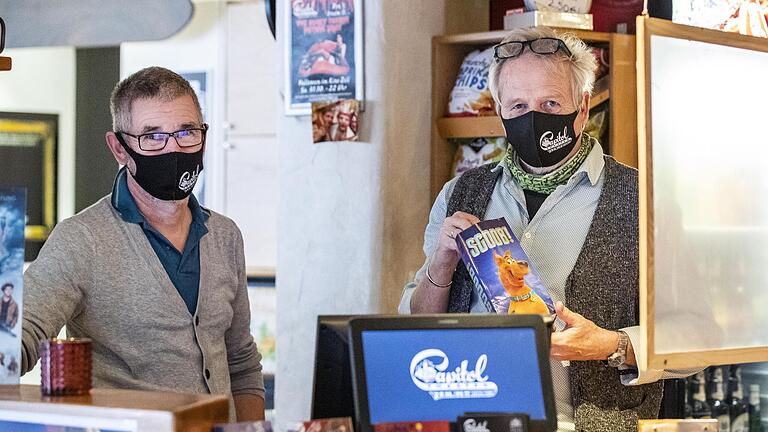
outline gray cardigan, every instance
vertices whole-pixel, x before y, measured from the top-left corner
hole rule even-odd
[[[39,340],[56,336],[66,323],[68,336],[92,338],[93,355],[93,386],[100,387],[196,393],[265,395],[260,362],[261,357],[250,333],[250,310],[247,293],[242,236],[233,221],[212,211],[206,225],[209,231],[200,241],[201,269],[198,306],[195,315],[190,314],[139,225],[125,222],[112,206],[109,195],[89,208],[57,225],[38,256],[24,275],[24,294],[22,372],[30,370],[38,360]]]
[[[585,241],[574,268],[566,282],[566,301],[569,308],[607,329],[617,329],[637,325],[639,321],[638,228],[638,184],[637,171],[619,163],[609,156],[605,156],[605,183]],[[662,382],[633,386],[625,386],[621,384],[618,370],[598,361],[573,361],[569,369],[570,381],[577,431],[602,432],[633,432],[637,430],[638,419],[654,418],[658,416],[662,394]],[[447,215],[459,210],[475,215],[482,220],[499,173],[492,171],[493,163],[465,172],[457,182],[448,204]],[[459,265],[455,271],[449,298],[448,312],[469,312],[473,284],[464,265]]]

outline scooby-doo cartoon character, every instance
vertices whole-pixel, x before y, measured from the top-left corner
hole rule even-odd
[[[500,280],[510,298],[508,314],[549,314],[549,310],[547,306],[540,296],[531,289],[525,282],[524,278],[529,272],[528,261],[515,260],[507,250],[504,256],[498,255],[494,250],[494,259],[498,267]]]

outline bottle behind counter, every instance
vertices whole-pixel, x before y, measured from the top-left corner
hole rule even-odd
[[[731,432],[749,432],[749,427],[748,408],[744,401],[744,396],[741,378],[741,370],[739,365],[731,366],[729,381],[729,396],[727,400],[730,410],[731,428]]]
[[[709,405],[706,400],[705,387],[706,384],[705,379],[705,373],[702,371],[697,373],[691,381],[691,388],[692,400],[691,404],[692,408],[692,416],[694,419],[711,418],[711,410]]]
[[[758,384],[751,384],[750,389],[748,414],[749,420],[749,432],[763,432],[760,405],[760,389]]]
[[[692,383],[692,377],[685,378],[684,393],[684,401],[683,419],[692,419],[692,406],[693,404],[691,387]]]
[[[709,369],[710,375],[710,387],[711,391],[709,394],[708,402],[710,406],[712,418],[717,419],[720,432],[731,432],[729,405],[725,402],[724,383],[724,375],[722,367],[713,367]]]

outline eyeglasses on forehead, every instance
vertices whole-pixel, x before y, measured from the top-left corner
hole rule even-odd
[[[542,55],[546,55],[555,54],[560,49],[570,57],[572,54],[566,45],[561,39],[553,38],[537,38],[537,39],[522,41],[511,41],[499,44],[494,47],[494,56],[497,60],[513,58],[520,56],[524,52],[526,45],[534,53]]]

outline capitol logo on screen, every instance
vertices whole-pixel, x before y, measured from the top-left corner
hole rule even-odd
[[[488,357],[485,353],[478,357],[473,370],[468,369],[469,361],[464,359],[454,370],[449,370],[449,358],[444,352],[438,349],[427,349],[418,353],[411,359],[410,372],[412,380],[418,388],[428,393],[435,401],[443,399],[470,399],[491,398],[496,396],[498,392],[498,387],[485,373],[488,363]]]

